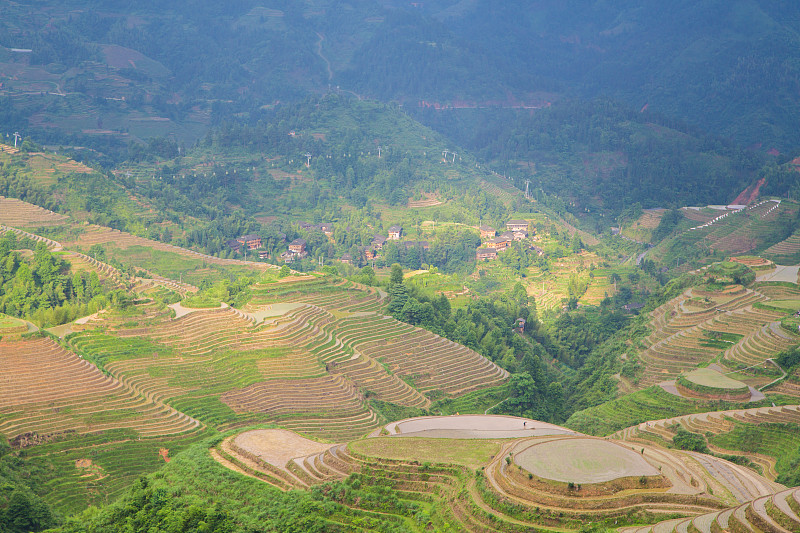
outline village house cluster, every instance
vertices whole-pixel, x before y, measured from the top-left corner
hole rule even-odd
[[[403,228],[399,225],[392,225],[385,234],[376,234],[369,246],[359,248],[360,257],[355,257],[350,253],[341,254],[340,261],[347,264],[358,264],[362,258],[371,261],[378,257],[387,241],[398,241],[398,245],[403,246],[407,249],[416,245],[428,251],[430,244],[426,241],[402,241],[404,234]],[[226,246],[235,252],[245,255],[249,252],[256,253],[262,260],[270,257],[270,252],[264,249],[264,243],[260,235],[248,234],[226,241]],[[304,238],[297,238],[288,243],[288,249],[280,254],[279,258],[287,264],[309,256],[308,243]],[[305,222],[298,223],[299,229],[307,232],[318,230],[325,234],[328,238],[333,238],[333,224],[327,223],[313,224]],[[285,244],[286,235],[281,232],[280,237]]]
[[[496,259],[499,253],[505,251],[515,242],[524,241],[535,234],[535,229],[531,229],[528,220],[509,220],[505,226],[505,231],[499,234],[494,228],[482,224],[479,229],[482,244],[476,251],[476,258],[479,262]],[[429,251],[430,245],[428,241],[403,240],[405,233],[401,225],[393,225],[383,234],[376,234],[369,245],[358,249],[358,256],[354,257],[353,253],[343,253],[339,259],[342,263],[358,265],[363,260],[372,261],[378,258],[387,243],[393,241],[406,249],[414,247]],[[226,242],[227,246],[234,251],[245,255],[249,252],[257,253],[259,258],[264,259],[269,258],[269,251],[265,249],[262,237],[255,234],[248,234]],[[309,256],[308,242],[302,238],[297,238],[288,243],[288,248],[278,256],[284,263],[290,263]],[[298,225],[302,231],[320,231],[330,238],[333,238],[333,224],[327,223],[313,224],[301,221]],[[545,252],[537,246],[529,245],[529,248],[541,255]],[[279,237],[286,243],[286,235],[281,233]]]
[[[529,230],[529,225],[528,221],[522,220],[509,220],[506,224],[506,231],[498,235],[495,229],[486,225],[481,225],[479,229],[482,242],[482,246],[476,250],[476,259],[479,261],[484,261],[496,259],[499,253],[505,250],[515,242],[524,240],[535,233],[535,230]],[[530,247],[540,255],[544,253],[542,249],[535,246]]]

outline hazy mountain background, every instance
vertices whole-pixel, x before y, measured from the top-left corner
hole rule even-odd
[[[554,0],[489,2],[480,0],[411,2],[356,0],[350,2],[310,1],[244,1],[231,4],[99,1],[93,2],[3,2],[0,23],[0,118],[8,131],[15,128],[53,145],[91,148],[93,159],[117,161],[130,157],[129,147],[163,135],[189,146],[221,123],[258,121],[273,107],[329,93],[399,104],[405,112],[519,180],[535,175],[543,190],[582,202],[580,208],[621,208],[618,192],[650,181],[660,184],[643,193],[625,197],[624,203],[663,204],[665,195],[676,203],[732,200],[765,163],[786,161],[800,143],[798,95],[800,91],[800,4],[788,1],[744,0],[673,1]],[[570,184],[581,181],[573,192],[547,175],[548,165]],[[603,160],[594,174],[574,169],[587,166],[586,160]],[[597,192],[595,200],[587,200],[586,190]]]

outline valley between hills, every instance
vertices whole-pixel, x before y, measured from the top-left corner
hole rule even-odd
[[[547,209],[513,215],[534,229],[522,242],[549,255],[560,231],[574,244],[545,268],[534,262],[522,267],[497,258],[477,262],[473,274],[457,278],[432,268],[357,268],[343,261],[307,273],[238,254],[209,254],[90,222],[78,209],[59,214],[29,202],[4,197],[0,199],[0,243],[8,285],[0,325],[0,423],[4,469],[26,482],[38,500],[62,520],[60,531],[109,530],[121,519],[136,531],[170,517],[187,527],[238,528],[319,531],[591,531],[601,528],[625,532],[720,531],[788,532],[800,529],[800,455],[800,288],[795,260],[800,246],[794,234],[774,243],[771,222],[797,212],[796,202],[771,198],[748,206],[681,209],[666,238],[641,248],[669,211],[645,211],[614,235],[593,238]],[[493,350],[489,336],[455,342],[456,330],[435,325],[437,314],[465,318],[471,281],[482,281],[515,319],[501,326],[510,343],[555,342],[540,321],[559,324],[560,313],[625,313],[620,331],[609,334],[585,363],[582,378],[569,374],[575,355],[556,352],[540,367]],[[714,251],[704,265],[687,266],[658,290],[652,262],[698,245]],[[582,392],[585,404],[554,412],[550,423],[529,416],[558,401],[555,389],[536,382],[547,374]],[[7,161],[23,164],[40,184],[74,161],[23,154],[6,146]],[[530,200],[499,182],[481,181],[481,186],[501,204]],[[53,308],[27,300],[42,285],[40,303],[57,287],[74,295]],[[395,302],[403,297],[429,303],[434,317],[423,319]],[[414,209],[448,209],[431,201]]]

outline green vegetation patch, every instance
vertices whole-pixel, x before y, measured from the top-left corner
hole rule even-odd
[[[777,308],[782,310],[795,311],[800,310],[800,300],[796,299],[791,300],[769,300],[769,306],[773,308]]]
[[[162,357],[174,357],[175,353],[172,348],[144,336],[130,337],[121,338],[101,332],[82,332],[69,337],[70,348],[101,368],[111,361],[116,361],[157,356]]]
[[[500,450],[502,441],[481,439],[444,439],[409,437],[408,438],[382,437],[354,441],[349,444],[349,448],[354,452],[368,456],[394,460],[413,461],[423,461],[437,463],[453,463],[477,468],[488,463]]]
[[[15,331],[19,329],[26,330],[27,326],[24,321],[14,318],[4,314],[0,313],[0,332],[3,332],[5,330],[13,330]]]
[[[567,420],[564,426],[574,430],[593,435],[607,435],[630,426],[650,420],[658,420],[688,414],[722,410],[736,406],[741,406],[741,403],[696,400],[674,396],[657,386],[653,386],[575,413]]]
[[[397,493],[376,479],[355,475],[342,482],[325,483],[309,491],[283,492],[259,480],[244,476],[216,463],[207,450],[220,440],[216,438],[187,449],[154,474],[131,480],[130,490],[116,503],[100,510],[90,509],[68,521],[60,531],[70,532],[179,531],[358,531],[362,530],[402,532],[417,530],[409,525],[408,519],[418,511],[418,506],[399,500]]]
[[[19,459],[11,456],[2,457],[3,462],[22,461],[28,474],[30,488],[56,510],[65,514],[84,510],[88,505],[100,505],[113,502],[139,477],[156,471],[190,444],[208,436],[208,432],[185,436],[147,438],[139,440],[135,432],[123,429],[72,437],[36,446],[22,451]]]
[[[790,486],[800,486],[800,425],[796,424],[769,423],[765,424],[751,424],[728,419],[736,424],[734,429],[726,433],[710,436],[709,443],[713,446],[727,450],[768,455],[776,460],[777,482]]]

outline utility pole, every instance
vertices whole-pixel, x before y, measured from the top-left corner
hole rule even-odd
[[[378,157],[381,158],[381,148],[382,147],[378,146]]]
[[[305,155],[307,158],[307,167],[310,167],[310,163],[312,155],[312,154],[307,152]]]
[[[529,190],[529,186],[531,182],[530,180],[526,180],[526,184],[525,195],[526,199],[530,199]]]
[[[21,135],[17,132],[16,131],[13,135],[14,139],[14,146],[16,149],[17,145],[18,139],[21,139]]]

